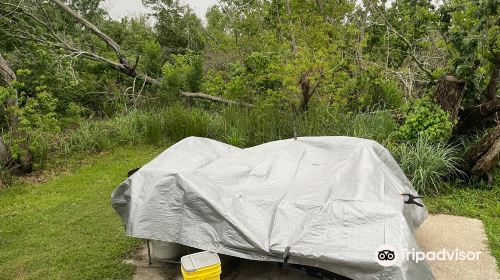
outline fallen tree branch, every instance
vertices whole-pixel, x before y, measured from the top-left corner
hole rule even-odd
[[[486,127],[490,127],[495,124],[499,122],[500,118],[500,97],[497,96],[496,98],[474,107],[466,108],[459,112],[459,121],[454,129],[454,135],[467,135],[472,134],[477,131]]]
[[[125,64],[129,65],[127,60],[121,49],[120,45],[117,43],[110,37],[99,29],[93,24],[87,20],[79,14],[71,9],[71,8],[62,2],[58,0],[50,0],[55,4],[63,10],[74,18],[80,23],[87,28],[98,37],[114,50],[118,57],[121,63],[125,63]]]
[[[467,173],[474,177],[480,177],[484,175],[488,176],[488,183],[491,187],[493,178],[491,172],[497,165],[500,159],[500,123],[489,133],[485,136],[477,143],[471,147],[465,155],[464,159],[467,166],[465,168]]]
[[[101,56],[89,52],[85,52],[72,48],[67,45],[61,45],[61,47],[75,51],[91,59],[107,63],[111,65],[115,69],[134,78],[138,78],[149,84],[156,85],[161,85],[160,81],[139,72],[136,69],[139,57],[137,57],[135,65],[131,66],[125,55],[121,50],[121,47],[110,37],[69,7],[59,0],[50,0],[70,15],[87,28],[89,29],[109,46],[114,50],[119,60],[119,64],[114,62]],[[254,106],[250,104],[224,99],[223,98],[202,93],[196,93],[182,92],[181,95],[185,97],[202,99],[220,103],[241,105],[246,106]]]
[[[104,42],[114,51],[118,61],[117,62],[93,52],[80,49],[72,45],[57,33],[45,12],[42,2],[37,1],[38,6],[44,13],[46,22],[42,19],[37,17],[19,5],[15,6],[9,3],[5,3],[14,10],[18,10],[16,14],[6,10],[4,17],[13,17],[10,19],[13,26],[17,21],[17,17],[23,16],[32,20],[29,26],[18,26],[15,33],[6,32],[7,35],[21,40],[27,40],[46,45],[69,52],[71,58],[83,58],[107,64],[112,68],[134,79],[138,78],[148,84],[157,86],[161,85],[161,81],[142,73],[137,70],[138,56],[135,65],[131,65],[125,54],[121,51],[121,46],[110,37],[93,24],[87,20],[60,0],[49,0],[72,17]],[[224,99],[223,98],[202,93],[182,93],[184,97],[202,99],[220,103],[231,104],[236,104],[246,106],[254,106],[250,104]],[[0,62],[0,75],[8,77],[13,76],[4,69]],[[46,33],[39,33],[33,27],[37,25],[45,29]],[[33,28],[33,31],[28,30],[25,28]],[[0,1],[0,4],[4,3]]]
[[[227,104],[244,106],[247,107],[253,107],[254,105],[249,103],[241,102],[239,102],[232,100],[225,99],[220,97],[206,94],[199,92],[195,93],[187,92],[181,92],[182,96],[190,98],[208,100],[214,102]]]

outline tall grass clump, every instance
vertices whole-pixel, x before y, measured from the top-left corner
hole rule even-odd
[[[175,102],[169,106],[144,110],[137,110],[124,115],[118,115],[111,119],[88,120],[80,122],[80,125],[59,135],[58,140],[50,144],[49,150],[64,155],[79,153],[95,153],[106,150],[118,145],[143,144],[161,145],[177,141],[190,136],[207,137],[240,147],[249,147],[276,140],[293,138],[295,133],[299,136],[333,136],[337,135],[367,138],[392,147],[392,151],[416,189],[421,193],[438,193],[443,189],[442,178],[459,172],[458,167],[459,159],[456,154],[463,148],[421,138],[401,143],[393,136],[398,129],[396,122],[389,111],[378,111],[354,115],[324,106],[316,106],[305,112],[297,112],[265,105],[252,108],[243,108],[235,106],[225,106],[210,110]]]
[[[394,147],[393,153],[398,161],[403,171],[409,178],[412,184],[417,191],[422,194],[438,194],[443,191],[444,187],[443,179],[448,176],[460,173],[461,172],[458,168],[461,160],[458,156],[458,151],[457,147],[439,142],[431,141],[425,138],[420,138],[410,142],[400,144]]]
[[[137,144],[141,143],[158,145],[172,141],[178,141],[189,136],[198,136],[207,137],[212,117],[208,112],[201,109],[195,108],[184,107],[180,105],[172,105],[174,106],[148,111],[135,111],[125,115],[116,116],[112,119],[98,120],[90,120],[83,122],[75,129],[63,136],[61,142],[56,144],[60,147],[52,147],[59,150],[63,153],[68,154],[75,152],[99,152],[110,148],[115,145],[132,144]]]
[[[332,136],[339,135],[352,135],[352,117],[348,114],[343,113],[331,108],[324,106],[318,106],[310,109],[299,117],[297,120],[298,124],[298,134],[304,136],[319,136],[328,135]]]
[[[162,111],[160,115],[163,120],[163,125],[161,128],[163,137],[168,138],[174,141],[178,141],[189,136],[195,136],[204,137],[208,136],[208,131],[212,117],[208,111],[198,108],[193,108],[185,107],[179,104]]]
[[[390,113],[386,111],[376,111],[369,113],[356,115],[353,120],[352,125],[352,135],[356,137],[371,139],[376,141],[380,143],[384,143],[391,135],[392,133],[396,131],[397,127],[396,121]]]

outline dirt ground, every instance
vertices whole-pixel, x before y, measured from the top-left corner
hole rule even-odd
[[[433,215],[417,230],[416,234],[420,245],[425,252],[434,251],[445,249],[452,251],[456,249],[463,251],[481,252],[477,261],[429,261],[436,280],[489,280],[500,279],[495,260],[488,249],[486,244],[487,240],[482,222],[480,220],[448,215]],[[283,269],[275,264],[263,262],[257,262],[223,256],[221,261],[223,265],[221,279],[226,280],[306,280],[315,279],[301,272],[290,269]],[[137,267],[133,280],[182,280],[179,264],[154,262],[152,266],[148,264],[146,246],[141,249],[124,261]]]

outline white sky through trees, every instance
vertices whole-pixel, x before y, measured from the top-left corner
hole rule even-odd
[[[147,13],[148,10],[142,5],[142,0],[105,0],[101,5],[109,14],[112,19],[119,19],[125,16],[136,16]],[[181,0],[181,3],[188,4],[193,9],[200,19],[205,20],[205,14],[207,9],[211,6],[217,4],[217,0]]]

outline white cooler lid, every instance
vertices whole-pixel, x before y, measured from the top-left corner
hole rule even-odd
[[[181,264],[184,270],[188,272],[193,272],[201,268],[214,265],[215,265],[221,262],[217,254],[212,252],[207,251],[203,251],[203,252],[196,253],[184,256],[181,259]]]

